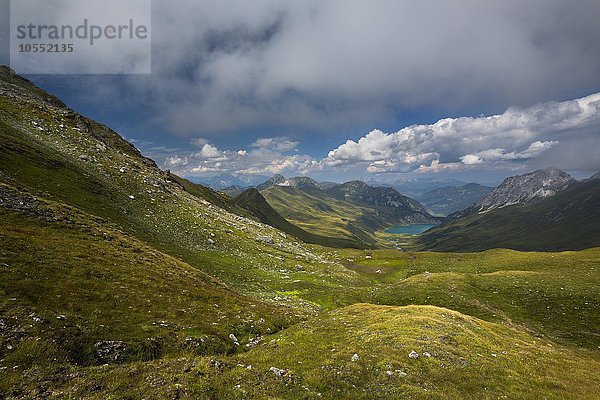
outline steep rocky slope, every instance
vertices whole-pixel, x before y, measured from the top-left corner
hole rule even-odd
[[[516,204],[525,204],[549,197],[550,197],[563,190],[576,181],[569,175],[555,168],[549,168],[544,170],[539,170],[521,175],[507,178],[498,187],[493,190],[486,196],[477,202],[475,206],[479,211],[484,211],[496,208],[504,207]]]
[[[584,249],[600,245],[600,180],[570,183],[568,187],[551,196],[524,204],[513,204],[509,206],[459,213],[450,217],[445,223],[429,231],[417,240],[419,248],[443,251],[477,251],[501,247],[522,250],[553,251]]]

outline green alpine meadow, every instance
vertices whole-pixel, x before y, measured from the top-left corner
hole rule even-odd
[[[67,108],[62,102],[6,68],[2,69],[1,129],[1,307],[1,388],[3,398],[177,398],[390,398],[593,398],[598,392],[600,304],[600,248],[560,252],[522,252],[498,249],[474,253],[396,250],[391,242],[379,249],[343,243],[345,229],[292,212],[286,203],[305,211],[320,204],[288,198],[297,195],[326,202],[326,194],[269,188],[233,198],[166,173],[110,129]],[[370,208],[349,202],[344,211],[335,211],[336,202],[325,214],[362,217]],[[303,221],[304,230],[287,221],[265,201],[266,197],[292,221]],[[590,206],[600,198],[584,183]],[[591,244],[599,244],[600,229],[586,235]],[[411,244],[418,247],[431,233]],[[287,195],[287,202],[271,198]]]
[[[208,399],[323,400],[387,399],[458,400],[468,399],[593,400],[600,398],[600,171],[600,5],[593,2],[496,1],[484,2],[337,1],[181,2],[26,0],[0,3],[1,22],[0,81],[0,400]],[[29,20],[33,26],[64,26],[83,20],[92,27],[108,27],[96,38],[28,38],[25,29]],[[144,36],[109,37],[122,24],[144,28]]]

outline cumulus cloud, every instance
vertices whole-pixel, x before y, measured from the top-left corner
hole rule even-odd
[[[502,148],[490,149],[478,152],[477,154],[469,154],[460,158],[464,165],[472,165],[481,164],[485,161],[489,162],[494,161],[516,160],[525,159],[530,159],[535,157],[547,150],[553,146],[560,143],[557,141],[535,141],[528,148],[520,152],[508,151]]]
[[[176,155],[172,157],[167,157],[165,160],[164,165],[168,168],[184,167],[188,165],[188,157],[180,157]]]
[[[461,157],[461,162],[466,165],[475,165],[483,163],[483,159],[481,158],[477,155],[470,155],[470,154]]]
[[[277,137],[275,138],[261,138],[250,144],[249,149],[231,150],[222,150],[205,139],[192,139],[192,144],[199,148],[199,151],[192,152],[182,155],[181,149],[173,149],[177,154],[171,156],[161,157],[157,154],[149,154],[150,156],[157,155],[163,160],[162,165],[166,168],[171,169],[175,172],[188,177],[212,175],[227,173],[254,174],[274,174],[279,173],[302,174],[308,173],[319,168],[319,162],[309,155],[288,154],[295,150],[299,143],[286,137]],[[149,149],[156,149],[154,146]]]
[[[209,144],[204,144],[201,149],[197,154],[196,152],[196,156],[203,159],[213,159],[222,157],[225,154],[222,152],[214,146]]]
[[[193,141],[201,150],[182,156],[179,149],[177,155],[163,159],[165,167],[174,168],[185,176],[224,173],[262,174],[286,173],[291,175],[348,173],[355,177],[367,174],[398,173],[434,173],[446,171],[471,171],[475,169],[498,170],[513,170],[539,166],[543,167],[556,166],[568,170],[600,170],[600,93],[569,101],[545,103],[526,108],[510,108],[501,114],[489,116],[452,118],[442,119],[431,125],[412,125],[393,133],[385,133],[379,130],[373,130],[356,141],[349,140],[329,152],[325,158],[319,159],[296,152],[299,142],[286,137],[260,138],[250,144],[248,149],[232,150],[222,150],[202,139]]]
[[[298,174],[303,175],[314,171],[314,168],[318,167],[318,162],[311,157],[306,155],[292,155],[294,156],[282,157],[278,157],[270,161],[270,162],[252,166],[248,168],[234,172],[246,174],[263,174],[267,173],[274,174],[281,174],[285,172],[293,174]]]
[[[330,152],[323,163],[330,166],[353,165],[371,172],[404,172],[408,170],[417,170],[421,172],[432,172],[444,170],[455,170],[465,167],[487,165],[501,166],[507,163],[534,159],[554,147],[569,144],[588,137],[600,147],[600,93],[571,101],[546,103],[527,108],[510,108],[502,114],[484,117],[447,118],[430,125],[415,125],[404,128],[394,133],[386,133],[375,129],[356,141],[350,140]],[[596,165],[600,169],[600,160],[596,160]]]
[[[165,167],[177,169],[182,175],[229,173],[262,174],[275,173],[302,174],[333,174],[345,172],[358,176],[366,174],[397,173],[433,173],[445,171],[469,171],[477,168],[491,170],[512,170],[520,168],[557,166],[567,170],[600,170],[600,93],[569,101],[544,103],[528,108],[510,108],[501,114],[489,116],[452,118],[442,119],[431,125],[412,125],[391,133],[374,130],[357,140],[349,140],[329,152],[325,158],[319,159],[296,152],[299,142],[286,137],[260,138],[250,144],[248,149],[232,150],[222,150],[202,139],[193,141],[200,150],[183,155],[179,149],[171,150],[177,154],[163,157]]]

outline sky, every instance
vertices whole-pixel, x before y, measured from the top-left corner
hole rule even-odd
[[[600,171],[600,2],[596,0],[508,0],[496,1],[462,0],[386,1],[324,0],[286,1],[282,0],[226,1],[152,0],[152,73],[148,75],[31,75],[27,78],[64,100],[70,107],[113,128],[164,168],[197,181],[221,174],[311,176],[320,180],[342,181],[353,179],[386,182],[416,178],[449,179],[495,184],[504,177],[540,168],[556,166],[580,178]],[[7,63],[7,35],[2,34],[2,63]],[[6,33],[6,0],[0,0],[3,29]]]

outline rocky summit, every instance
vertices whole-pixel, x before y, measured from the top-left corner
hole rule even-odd
[[[524,204],[552,196],[568,187],[576,181],[570,175],[555,168],[543,169],[521,175],[506,178],[500,185],[486,196],[475,204],[479,211],[484,211],[516,204]]]

